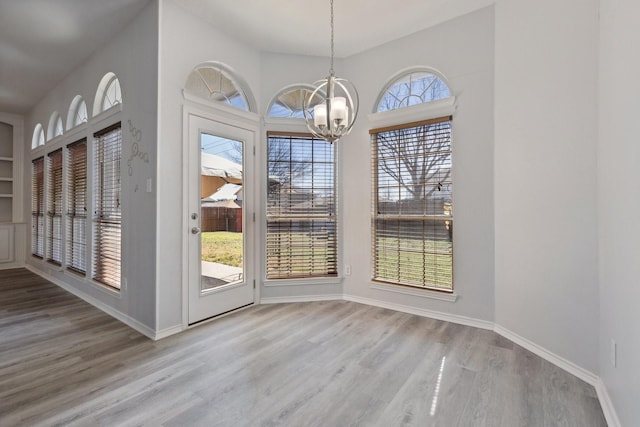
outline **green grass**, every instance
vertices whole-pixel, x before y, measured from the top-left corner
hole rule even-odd
[[[426,282],[428,286],[444,289],[450,289],[452,284],[452,259],[451,254],[452,248],[450,242],[412,239],[399,240],[387,237],[379,237],[377,271],[378,279],[397,282],[419,286]],[[224,232],[202,232],[202,260],[220,263],[231,266],[242,267],[242,233]],[[282,242],[270,251],[267,249],[268,255],[286,260],[290,257],[296,258],[304,254],[308,255],[310,261],[317,257],[323,259],[330,257],[335,257],[335,253],[319,246],[313,252],[311,238],[305,233],[296,233],[296,238],[291,242]],[[301,274],[308,273],[309,263],[292,267],[300,269]],[[426,267],[425,272],[427,277],[422,277],[422,267],[424,263]],[[304,245],[305,239],[309,239],[309,243]],[[275,257],[271,262],[276,262]]]
[[[231,232],[202,232],[202,261],[214,262],[237,267],[242,267],[243,259],[243,234]]]
[[[398,239],[386,237],[379,237],[378,242],[377,279],[417,286],[424,286],[445,289],[452,289],[452,247],[450,242],[412,239]],[[423,276],[423,264],[425,267]]]

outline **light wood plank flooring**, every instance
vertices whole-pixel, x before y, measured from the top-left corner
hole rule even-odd
[[[302,426],[509,426],[606,426],[594,388],[493,332],[344,301],[262,305],[232,314],[155,343],[49,282],[23,269],[0,271],[0,426]]]

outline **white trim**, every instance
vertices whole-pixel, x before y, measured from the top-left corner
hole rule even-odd
[[[24,267],[33,273],[53,283],[72,294],[90,304],[123,323],[142,334],[151,339],[155,339],[156,333],[153,329],[133,318],[108,305],[101,301],[80,291],[74,287],[55,277],[47,274],[28,264]]]
[[[456,301],[459,295],[454,293],[442,292],[426,289],[414,288],[407,286],[386,284],[384,283],[374,283],[376,282],[370,284],[370,288],[373,289],[402,294],[443,301],[454,303]]]
[[[0,230],[7,230],[8,235],[8,239],[6,248],[8,253],[6,258],[0,259],[0,268],[2,268],[2,263],[10,264],[14,263],[15,259],[14,234],[14,227],[12,223],[0,223]]]
[[[621,427],[621,424],[614,407],[605,384],[602,379],[603,378],[598,378],[595,387],[599,401],[605,417],[608,427]]]
[[[342,278],[338,277],[318,277],[316,278],[308,278],[286,279],[266,279],[262,282],[264,287],[271,287],[294,286],[319,285],[340,285],[342,282]]]
[[[169,327],[156,332],[155,333],[153,337],[154,340],[159,340],[184,331],[186,329],[181,325],[176,325]]]
[[[595,387],[599,379],[597,375],[554,353],[531,341],[507,329],[500,325],[495,324],[494,331],[500,335],[521,346],[560,368],[581,379],[582,380]]]
[[[403,305],[401,304],[391,303],[379,300],[357,296],[344,294],[344,300],[385,308],[397,311],[450,322],[458,324],[480,328],[480,329],[493,330],[494,326],[494,322],[472,318],[465,316],[458,315],[431,310]]]
[[[243,110],[222,102],[216,102],[207,100],[189,93],[184,88],[182,92],[184,100],[183,103],[185,107],[192,107],[189,112],[194,115],[199,115],[196,108],[200,110],[204,115],[218,114],[236,119],[248,120],[252,122],[259,122],[260,116],[255,112]],[[216,121],[226,120],[226,117],[221,117],[217,115],[214,115]]]
[[[456,96],[451,97],[435,101],[378,113],[372,113],[367,116],[372,128],[378,128],[413,122],[446,116],[453,115],[456,109]]]
[[[339,301],[344,300],[343,294],[326,294],[324,295],[310,295],[298,296],[276,297],[267,297],[261,298],[259,304],[265,304],[288,303],[304,302],[327,301]]]
[[[271,131],[282,132],[291,132],[310,133],[308,128],[304,119],[296,118],[264,117],[263,122],[265,127],[266,133]]]

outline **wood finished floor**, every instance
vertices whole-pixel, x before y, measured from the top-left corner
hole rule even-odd
[[[156,342],[150,340],[74,296],[24,269],[0,271],[0,426],[306,426],[511,426],[606,426],[594,388],[493,332],[350,302],[339,301],[266,305],[253,307]]]

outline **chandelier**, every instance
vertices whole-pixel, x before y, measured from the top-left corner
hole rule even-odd
[[[315,90],[305,97],[303,111],[307,127],[313,135],[330,143],[336,142],[343,136],[350,132],[357,116],[359,100],[358,93],[354,85],[347,80],[335,77],[334,68],[334,21],[333,0],[330,0],[331,14],[331,37],[330,41],[331,51],[329,76],[314,83]],[[313,102],[313,114],[310,113]]]

